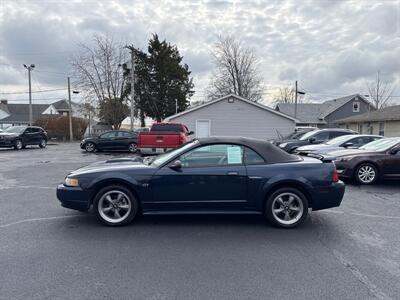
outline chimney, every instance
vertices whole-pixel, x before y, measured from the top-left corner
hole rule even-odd
[[[2,104],[3,104],[7,105],[8,103],[9,102],[5,99],[1,99],[0,102]]]

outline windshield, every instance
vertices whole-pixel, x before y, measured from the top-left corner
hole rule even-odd
[[[197,141],[199,140],[194,140],[182,145],[179,147],[171,151],[159,155],[155,157],[151,160],[148,160],[148,164],[154,165],[155,166],[159,166],[163,164],[175,156],[186,151],[186,150],[190,148],[194,145],[200,142]]]
[[[4,131],[4,132],[11,133],[21,133],[27,128],[23,126],[12,126],[14,127],[10,127],[5,130]]]
[[[306,133],[302,136],[300,136],[302,137],[298,139],[300,140],[306,140],[312,136],[317,132],[319,131],[316,130],[314,130]]]
[[[340,144],[347,141],[348,140],[355,137],[353,136],[355,135],[343,135],[345,136],[340,136],[332,139],[326,142],[325,144],[330,145]]]
[[[391,138],[393,139],[387,138],[389,139],[383,139],[374,141],[367,144],[362,147],[358,148],[363,150],[378,151],[383,151],[387,150],[398,143],[400,143],[400,138]]]

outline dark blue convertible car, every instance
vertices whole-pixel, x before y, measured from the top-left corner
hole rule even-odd
[[[288,228],[297,226],[304,221],[308,213],[308,209],[319,210],[339,206],[344,194],[344,185],[338,178],[334,165],[330,159],[321,157],[319,159],[289,154],[266,141],[244,138],[214,137],[194,140],[174,150],[156,157],[146,157],[143,161],[133,158],[116,159],[95,163],[72,172],[66,178],[64,183],[58,186],[57,196],[61,203],[65,207],[82,211],[86,211],[92,206],[99,220],[108,225],[113,226],[128,224],[139,214],[176,214],[221,213],[264,214],[269,221],[276,226]]]

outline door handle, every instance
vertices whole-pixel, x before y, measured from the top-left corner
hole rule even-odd
[[[232,171],[228,172],[227,171],[227,175],[234,176],[238,175],[238,172]]]

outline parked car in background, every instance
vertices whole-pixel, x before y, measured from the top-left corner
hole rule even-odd
[[[93,137],[89,137],[82,140],[80,144],[80,148],[88,152],[93,152],[97,150],[102,151],[107,151],[126,150],[132,153],[137,152],[137,133],[135,132],[119,130],[115,130],[106,132],[98,136]]]
[[[319,159],[288,154],[267,141],[245,138],[219,138],[215,137],[193,140],[172,151],[153,157],[147,157],[141,162],[130,159],[116,159],[93,164],[69,173],[64,182],[57,189],[57,196],[63,206],[72,209],[86,211],[92,206],[99,220],[107,225],[114,226],[129,224],[140,212],[144,214],[221,213],[265,214],[268,220],[277,226],[287,228],[295,227],[303,222],[307,216],[309,208],[318,210],[339,206],[342,200],[345,188],[343,183],[339,181],[334,164],[328,159]]]
[[[400,138],[386,138],[374,141],[363,146],[358,149],[350,149],[331,152],[328,154],[336,157],[335,163],[340,177],[354,179],[361,184],[373,184],[379,179],[400,179]]]
[[[294,131],[291,133],[278,139],[273,139],[268,141],[270,142],[277,146],[283,142],[283,141],[292,140],[297,140],[302,136],[308,132],[315,130],[319,129],[318,128],[312,127],[308,127],[304,128],[300,127],[298,128],[296,127]]]
[[[150,128],[148,127],[138,127],[140,128],[136,128],[135,127],[134,132],[138,133],[143,132],[149,132],[150,130]]]
[[[334,128],[324,129],[310,131],[303,135],[297,140],[295,139],[291,139],[283,140],[279,145],[279,147],[289,153],[293,153],[298,147],[307,145],[312,144],[320,144],[337,137],[345,135],[354,134],[358,134],[354,131],[346,129]]]
[[[142,154],[157,154],[165,152],[175,148],[191,140],[190,134],[191,136],[194,132],[189,130],[184,124],[176,123],[169,123],[165,122],[163,123],[156,123],[152,125],[149,132],[140,132],[138,138],[138,148]]]
[[[47,144],[48,138],[46,131],[43,128],[35,126],[12,126],[3,131],[0,135],[0,148],[13,148],[17,150],[20,150],[24,148],[29,145],[37,145],[41,148],[45,148]]]
[[[319,144],[308,145],[299,147],[295,151],[296,154],[305,155],[312,153],[320,154],[348,148],[358,148],[362,146],[378,139],[382,139],[384,137],[377,135],[360,135],[356,134],[354,135],[346,135],[337,137],[330,140],[326,142]]]

